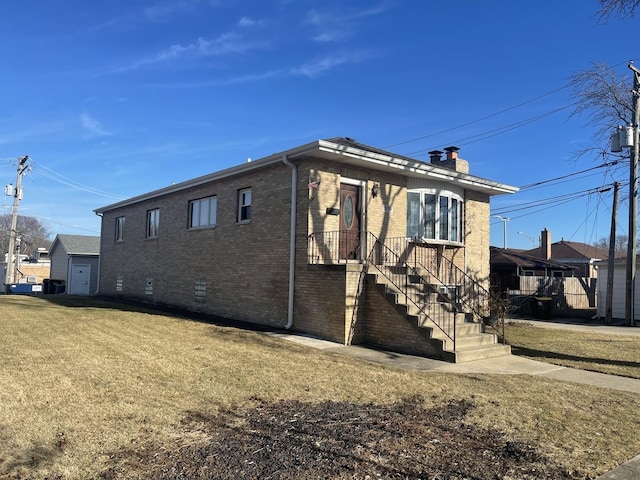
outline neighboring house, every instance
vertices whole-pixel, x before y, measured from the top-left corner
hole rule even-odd
[[[616,258],[614,262],[614,270],[612,294],[612,319],[625,319],[627,260],[626,256],[621,258]],[[599,299],[597,311],[598,318],[606,318],[606,306],[607,284],[609,267],[607,261],[598,262],[598,295]],[[634,322],[640,321],[640,275],[636,275],[634,287]],[[638,265],[640,258],[637,259],[636,272],[640,272]]]
[[[41,291],[41,283],[50,276],[50,263],[47,250],[39,247],[36,252],[31,256],[22,254],[17,257],[17,264],[14,273],[16,281],[11,283],[20,284],[19,287],[25,286],[21,284],[30,284],[34,287],[26,290],[30,293],[37,293]],[[7,289],[5,284],[7,263],[8,254],[4,254],[4,262],[0,262],[0,292],[5,293]]]
[[[90,236],[58,234],[51,245],[49,255],[51,264],[50,281],[64,286],[65,293],[76,295],[84,295],[95,294],[98,288],[99,268],[100,237]],[[61,293],[63,289],[59,289],[52,293]]]
[[[100,294],[175,307],[233,319],[299,331],[346,344],[369,344],[393,350],[463,361],[478,355],[496,356],[508,353],[508,346],[496,345],[495,336],[483,333],[481,319],[488,315],[489,244],[489,197],[516,192],[517,188],[468,174],[468,163],[458,157],[457,147],[431,152],[430,163],[364,145],[348,138],[315,141],[277,154],[131,198],[96,210],[102,217],[100,264]],[[466,318],[479,323],[459,323]]]
[[[551,243],[551,232],[545,228],[541,233],[541,247],[530,250],[524,251],[528,255],[577,267],[573,276],[580,277],[593,278],[597,278],[597,262],[608,259],[608,251],[594,246],[582,243],[562,240],[559,242]]]
[[[541,259],[519,250],[507,249],[490,246],[491,285],[502,290],[522,290],[521,279],[524,277],[534,277],[555,278],[570,277],[574,276],[575,267],[550,260]]]

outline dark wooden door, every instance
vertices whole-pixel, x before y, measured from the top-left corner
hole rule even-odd
[[[340,220],[339,249],[340,259],[358,259],[360,255],[360,221],[361,217],[360,194],[360,187],[346,184],[341,184],[340,191]]]

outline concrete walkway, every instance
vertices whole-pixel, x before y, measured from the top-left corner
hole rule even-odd
[[[298,334],[269,332],[269,335],[329,352],[355,357],[361,360],[407,370],[428,371],[457,373],[520,374],[537,375],[562,381],[589,385],[640,394],[640,380],[558,366],[513,355],[490,359],[454,364],[438,360],[357,346],[347,346],[332,342]],[[572,319],[534,320],[513,318],[507,322],[525,322],[537,327],[601,333],[603,335],[627,335],[640,336],[640,327],[627,327],[619,324],[603,325],[601,321]],[[599,476],[596,480],[640,480],[640,455],[604,475]]]

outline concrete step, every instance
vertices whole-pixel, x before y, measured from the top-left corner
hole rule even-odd
[[[483,333],[481,324],[465,322],[466,323],[456,323],[456,336],[461,337],[471,335],[479,334]],[[439,327],[430,319],[423,317],[422,316],[417,326],[424,328],[430,328],[434,329],[439,330]],[[449,322],[446,323],[450,324]]]
[[[494,344],[493,345],[462,348],[455,351],[443,351],[442,356],[445,361],[456,363],[460,363],[478,360],[507,356],[511,354],[511,349],[510,345]]]
[[[498,340],[496,335],[487,333],[480,333],[469,335],[460,335],[457,331],[456,342],[456,350],[460,350],[460,349],[484,346],[496,344]]]

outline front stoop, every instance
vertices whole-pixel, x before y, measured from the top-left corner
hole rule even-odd
[[[458,347],[455,351],[443,351],[442,356],[444,360],[453,363],[460,363],[492,358],[507,356],[511,354],[511,346],[497,343],[489,346]]]
[[[445,336],[431,321],[423,315],[413,311],[415,307],[407,302],[405,295],[394,286],[388,282],[385,276],[378,268],[368,268],[368,273],[375,278],[375,282],[383,291],[387,298],[406,319],[419,330],[423,338],[434,345],[440,353],[443,360],[454,363],[459,363],[511,355],[511,349],[509,345],[498,344],[498,337],[494,334],[485,333],[482,324],[457,319],[456,332],[456,350],[452,350],[452,341]],[[461,319],[466,318],[462,312],[458,314],[452,314]]]

